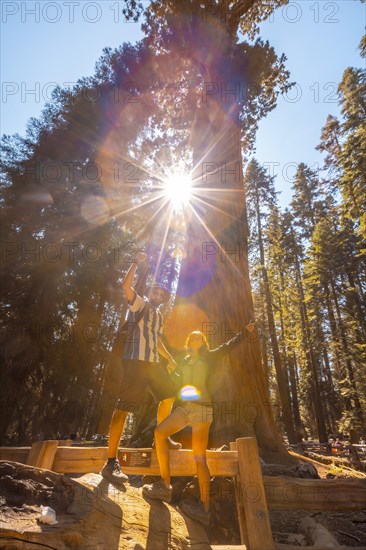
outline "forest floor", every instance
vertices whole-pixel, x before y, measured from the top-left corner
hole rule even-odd
[[[305,545],[305,539],[303,535],[298,532],[299,523],[302,518],[309,516],[315,521],[328,529],[335,537],[339,544],[351,547],[366,546],[366,502],[364,511],[333,511],[308,513],[308,511],[270,511],[270,518],[273,535],[276,542],[291,542],[300,546]],[[366,478],[366,461],[360,464],[363,471],[354,468],[352,463],[348,457],[342,456],[329,456],[312,453],[306,453],[312,456],[305,456],[292,452],[290,453],[303,463],[311,463],[317,470],[319,477],[323,479],[345,479]],[[292,537],[286,536],[286,533],[291,533],[296,535]]]
[[[94,549],[102,547],[109,550],[146,549],[153,550],[170,548],[174,550],[194,548],[198,550],[209,550],[211,544],[240,544],[233,479],[229,478],[213,478],[211,484],[213,491],[211,506],[211,524],[208,530],[178,512],[180,499],[189,499],[198,496],[197,478],[173,478],[175,497],[171,505],[147,502],[141,496],[141,485],[149,480],[140,476],[131,476],[124,492],[115,490],[97,474],[87,474],[83,476],[61,475],[19,464],[2,462],[0,466],[1,489],[0,508],[0,548],[16,550],[28,548],[24,541],[30,542],[29,549],[36,543],[47,542],[47,547],[62,550],[72,547]],[[299,528],[301,519],[309,517],[326,528],[335,537],[339,544],[351,547],[366,546],[366,504],[364,511],[309,512],[305,510],[291,511],[270,511],[270,521],[275,542],[291,544],[300,548],[308,543]],[[362,467],[365,471],[356,470],[348,458],[319,455],[306,456],[292,453],[301,463],[314,465],[320,478],[366,478],[366,463]],[[37,520],[41,503],[54,507],[60,524],[53,526],[41,526]]]
[[[350,460],[350,458],[346,456],[331,456],[308,452],[307,456],[291,451],[288,452],[299,460],[304,463],[310,463],[314,465],[318,472],[319,478],[329,478],[331,474],[338,478],[366,478],[366,460],[361,461],[361,467],[363,471],[356,469]]]

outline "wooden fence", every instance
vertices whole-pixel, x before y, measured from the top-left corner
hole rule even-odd
[[[318,511],[361,510],[366,508],[366,479],[328,480],[301,479],[283,476],[273,477],[262,476],[257,445],[255,438],[240,438],[230,446],[230,451],[207,451],[207,460],[211,476],[233,477],[234,481],[242,549],[253,550],[291,550],[298,548],[290,545],[274,544],[269,519],[268,508],[275,510],[299,510]],[[107,457],[107,447],[76,447],[59,445],[58,440],[35,442],[31,447],[0,447],[0,460],[15,461],[61,473],[98,473]],[[120,461],[126,459],[123,469],[127,474],[142,475],[159,475],[160,473],[155,451],[150,449],[120,448]],[[171,476],[185,476],[196,475],[196,467],[192,451],[188,450],[170,451]],[[317,550],[313,545],[307,549]],[[144,455],[146,459],[140,460]]]

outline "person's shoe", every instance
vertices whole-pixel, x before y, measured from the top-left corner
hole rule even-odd
[[[124,474],[121,470],[120,464],[117,458],[114,460],[108,460],[100,472],[104,479],[105,479],[111,483],[117,485],[122,485],[128,481],[128,476]]]
[[[167,438],[168,446],[169,450],[179,450],[182,448],[182,444],[171,439],[171,437],[169,437]],[[155,439],[152,444],[152,448],[154,448],[156,447],[155,443]]]
[[[206,512],[201,501],[197,502],[187,501],[182,501],[179,506],[180,510],[192,519],[196,520],[206,527],[209,526],[210,517],[209,512]]]
[[[144,497],[152,499],[157,499],[165,502],[170,503],[172,497],[173,487],[167,488],[161,479],[159,481],[151,484],[147,484],[142,487],[142,493]]]
[[[178,450],[182,448],[182,444],[178,442],[175,441],[169,437],[167,438],[168,442],[168,445],[169,449],[174,450]]]

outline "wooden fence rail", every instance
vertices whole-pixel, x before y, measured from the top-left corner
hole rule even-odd
[[[275,550],[269,521],[268,508],[275,510],[307,510],[311,511],[338,510],[365,510],[366,496],[366,479],[323,479],[319,480],[295,478],[283,476],[273,477],[262,476],[259,461],[258,449],[255,438],[241,438],[230,445],[231,451],[207,451],[207,460],[211,476],[234,477],[239,524],[242,542],[248,550]],[[0,460],[15,461],[61,473],[98,473],[107,458],[107,447],[79,447],[59,446],[56,440],[33,443],[32,447],[0,447]],[[160,473],[155,451],[150,449],[120,448],[119,457],[127,474],[144,475],[159,475]],[[196,475],[196,467],[192,451],[188,450],[170,451],[171,476],[187,476]]]

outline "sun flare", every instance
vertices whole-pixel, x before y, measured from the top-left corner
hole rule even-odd
[[[179,174],[173,174],[164,182],[164,191],[166,196],[172,204],[173,208],[178,210],[189,204],[191,197],[191,179],[189,175]]]

